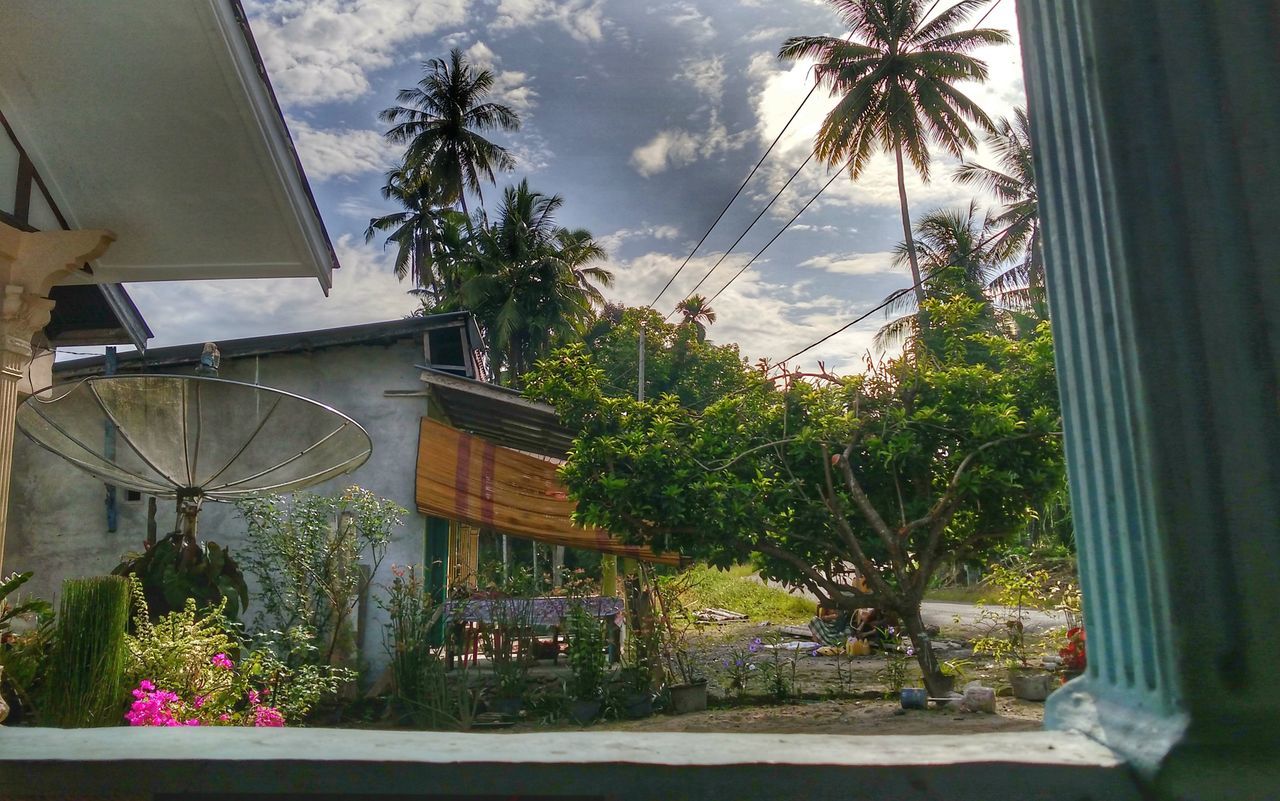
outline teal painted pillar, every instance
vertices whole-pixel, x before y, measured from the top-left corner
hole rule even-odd
[[[1274,679],[1280,667],[1280,241],[1280,17],[1266,0],[1149,2],[1145,0],[1020,0],[1019,11],[1075,522],[1088,625],[1089,672],[1049,699],[1046,725],[1084,731],[1130,758],[1160,798],[1267,797],[1280,785],[1280,697]]]
[[[428,517],[426,521],[425,534],[425,569],[424,582],[435,604],[443,604],[447,598],[447,588],[450,523],[446,518]],[[435,646],[444,642],[444,622],[443,617],[435,634]]]

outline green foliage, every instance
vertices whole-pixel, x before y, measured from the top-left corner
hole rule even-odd
[[[767,621],[775,623],[799,623],[807,621],[814,616],[815,606],[812,601],[789,593],[781,588],[766,585],[754,577],[755,567],[740,565],[725,570],[702,564],[696,564],[687,570],[690,586],[688,604],[694,609],[712,607],[734,611],[747,615],[752,621]]]
[[[705,340],[705,331],[692,324],[705,317],[695,317],[680,325],[667,324],[660,314],[651,309],[610,305],[605,307],[583,334],[583,350],[603,375],[602,396],[635,398],[637,393],[639,341],[641,328],[645,333],[645,395],[651,399],[670,394],[683,406],[701,409],[727,393],[739,391],[760,379],[748,371],[736,345],[716,345]],[[548,392],[548,387],[532,382],[530,392]]]
[[[127,657],[125,672],[126,686],[132,687],[144,680],[148,680],[185,698],[222,692],[231,688],[225,680],[227,672],[212,663],[216,654],[238,654],[240,645],[231,635],[231,626],[218,607],[201,613],[195,599],[187,598],[183,609],[159,615],[153,623],[144,586],[135,574],[129,577],[134,608],[133,631],[124,638]]]
[[[46,698],[42,708],[44,721],[60,727],[84,727],[117,725],[121,722],[127,692],[123,681],[127,657],[124,646],[129,608],[129,586],[125,579],[117,576],[65,580],[50,658]]]
[[[200,609],[221,608],[223,614],[234,620],[248,603],[248,591],[242,571],[228,550],[213,542],[198,543],[193,537],[187,538],[179,531],[169,535],[141,553],[128,553],[111,574],[122,576],[136,576],[141,580],[150,614],[158,617],[184,608],[188,599],[194,599]]]
[[[571,674],[569,692],[575,700],[593,700],[601,697],[603,691],[606,661],[604,632],[600,620],[589,613],[580,604],[572,604],[566,618],[569,643],[568,658]]]
[[[21,600],[14,593],[32,577],[32,572],[13,573],[0,582],[0,692],[11,708],[10,718],[11,722],[24,712],[34,711],[34,700],[47,666],[48,651],[52,640],[53,622],[52,606],[47,602],[39,599]],[[26,625],[15,626],[20,621]]]
[[[395,699],[417,726],[424,728],[438,728],[457,723],[457,718],[449,714],[452,698],[446,675],[443,647],[434,643],[444,607],[435,603],[424,581],[420,568],[410,566],[406,568],[393,567],[393,579],[385,599],[378,602],[388,612],[388,621],[384,629],[384,646],[389,654]]]
[[[1027,558],[1016,556],[992,565],[984,583],[994,591],[992,603],[1000,609],[983,608],[978,620],[985,624],[988,631],[974,642],[974,653],[987,655],[1011,667],[1028,667],[1033,659],[1057,633],[1049,633],[1042,637],[1029,637],[1025,629],[1029,611],[1059,610],[1066,614],[1069,626],[1079,625],[1080,593],[1074,581],[1058,576]]]
[[[259,646],[273,649],[275,656],[291,667],[338,664],[351,658],[350,616],[384,556],[394,528],[401,524],[406,510],[354,485],[334,497],[300,492],[289,498],[272,495],[255,497],[238,502],[237,507],[248,526],[249,544],[244,553],[244,564],[257,580],[261,607],[255,617]]]
[[[542,364],[529,386],[578,431],[573,450],[560,474],[577,502],[577,521],[611,530],[629,541],[674,548],[720,567],[742,562],[756,554],[764,576],[810,589],[832,608],[879,607],[903,619],[928,676],[939,677],[919,619],[919,604],[942,557],[989,553],[1023,530],[1032,512],[1061,483],[1062,455],[1051,335],[1046,323],[1025,339],[1013,341],[974,329],[983,312],[981,301],[955,296],[925,303],[941,334],[937,345],[873,366],[861,375],[803,380],[793,376],[778,387],[742,370],[745,390],[728,394],[697,412],[669,394],[645,401],[606,394],[604,372],[582,348],[567,348]],[[867,593],[852,588],[845,577],[851,564],[867,579]]]

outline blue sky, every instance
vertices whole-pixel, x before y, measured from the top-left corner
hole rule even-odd
[[[495,200],[503,186],[527,177],[535,189],[564,196],[561,224],[589,229],[608,246],[617,281],[607,295],[632,305],[648,303],[673,273],[808,91],[805,64],[780,63],[775,54],[786,36],[841,32],[834,14],[819,0],[680,0],[652,3],[629,0],[249,0],[244,4],[342,266],[327,299],[312,279],[135,284],[128,288],[157,335],[153,347],[400,318],[416,305],[390,273],[390,254],[362,237],[370,216],[391,210],[377,191],[398,153],[382,141],[377,112],[418,79],[423,61],[456,46],[496,72],[497,99],[518,109],[525,123],[520,133],[496,136],[515,153],[520,165],[484,195]],[[778,241],[712,304],[719,316],[711,338],[740,344],[748,358],[780,358],[819,338],[910,282],[888,254],[901,237],[893,162],[879,157],[856,184],[841,177]],[[656,307],[665,313],[700,279],[807,155],[814,131],[833,101],[816,93],[754,180]],[[713,295],[827,180],[827,171],[812,162],[699,291]],[[992,80],[966,89],[995,118],[1024,103],[1019,52],[1014,45],[985,50]],[[953,161],[939,157],[930,184],[908,178],[913,214],[968,202],[973,192],[948,180]],[[812,351],[805,361],[855,370],[883,318],[878,315]],[[1016,32],[1013,0],[1002,0],[984,24]]]

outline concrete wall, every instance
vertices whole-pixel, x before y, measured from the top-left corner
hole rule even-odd
[[[426,412],[425,397],[384,397],[385,390],[422,390],[415,365],[423,362],[421,337],[408,337],[392,345],[343,346],[307,353],[290,353],[222,360],[220,377],[282,389],[325,403],[352,417],[368,431],[374,444],[371,458],[358,470],[314,487],[311,491],[329,494],[355,483],[410,510],[393,540],[374,585],[387,582],[391,564],[417,564],[423,561],[425,518],[413,511],[419,420]],[[16,438],[10,515],[5,558],[6,571],[34,571],[29,592],[53,600],[64,578],[108,573],[126,552],[141,550],[146,528],[146,497],[129,503],[123,490],[118,491],[119,524],[116,533],[107,532],[104,484],[19,434]],[[201,538],[231,547],[233,554],[245,541],[244,526],[232,505],[207,502],[198,520]],[[381,637],[381,610],[370,604],[364,656],[376,667],[385,663]],[[173,501],[160,499],[157,516],[159,536],[176,528]],[[257,609],[252,598],[244,619],[250,620]]]

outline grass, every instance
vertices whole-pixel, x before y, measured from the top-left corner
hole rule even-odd
[[[793,596],[781,589],[763,584],[753,578],[754,571],[750,566],[742,565],[723,570],[699,564],[689,569],[693,587],[689,601],[691,608],[695,610],[708,607],[713,607],[746,614],[753,622],[768,621],[775,623],[798,623],[808,621],[817,612],[813,601]]]

